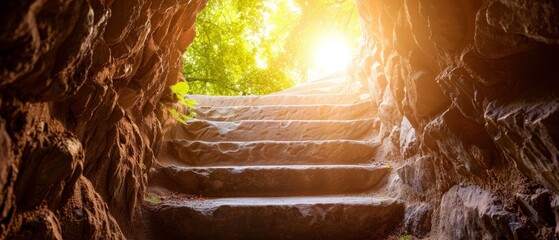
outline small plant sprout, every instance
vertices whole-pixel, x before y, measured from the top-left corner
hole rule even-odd
[[[411,235],[405,235],[401,237],[400,240],[412,240],[413,239]]]
[[[187,107],[188,110],[193,109],[197,105],[196,101],[191,99],[187,99],[183,96],[189,92],[189,86],[187,82],[183,82],[181,81],[171,86],[171,90],[175,95],[179,103]],[[195,117],[196,113],[194,111],[187,111],[190,113],[186,114],[179,112],[176,108],[171,108],[169,111],[172,116],[179,122],[185,125],[187,121]]]
[[[155,196],[149,196],[145,198],[145,200],[153,204],[158,204],[162,202],[162,201],[159,197]]]

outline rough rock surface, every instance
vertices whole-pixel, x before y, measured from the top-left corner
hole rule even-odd
[[[438,236],[445,239],[466,239],[470,238],[475,239],[513,239],[515,235],[519,236],[518,232],[522,225],[518,223],[515,214],[505,210],[503,204],[494,196],[476,185],[462,187],[460,186],[455,186],[448,190],[443,196],[441,201],[440,216],[440,226]]]
[[[193,24],[196,15],[204,6],[205,0],[154,0],[105,1],[93,0],[61,1],[53,0],[10,1],[0,2],[0,67],[0,225],[0,238],[35,239],[113,239],[136,238],[141,232],[134,232],[135,219],[140,219],[141,207],[147,182],[146,169],[150,167],[161,138],[161,125],[155,114],[158,103],[170,85],[179,80],[181,53],[194,38]]]
[[[411,203],[425,202],[432,207],[430,232],[407,220],[405,231],[418,237],[429,237],[433,239],[556,239],[557,210],[551,202],[559,195],[559,127],[559,101],[559,63],[556,59],[559,52],[559,5],[554,0],[462,0],[456,1],[430,0],[358,0],[357,5],[365,33],[362,47],[351,72],[363,85],[368,87],[380,126],[378,159],[383,157],[402,167],[398,169],[399,181],[391,188]],[[405,216],[411,220],[422,218],[416,208],[409,208]]]
[[[384,177],[391,180],[381,190],[400,200],[381,201],[368,199],[369,205],[360,205],[347,199],[296,206],[269,201],[254,208],[239,207],[237,213],[251,213],[255,218],[277,214],[291,220],[305,208],[312,217],[324,214],[328,226],[341,225],[337,218],[342,212],[381,222],[376,239],[403,223],[403,233],[434,239],[559,239],[559,92],[559,45],[559,6],[555,0],[356,0],[366,36],[352,71],[353,77],[368,92],[364,94],[331,94],[333,90],[349,91],[353,86],[342,88],[327,79],[265,97],[211,98],[193,95],[200,103],[211,103],[215,110],[199,109],[209,121],[239,121],[253,113],[262,117],[256,120],[270,119],[287,110],[276,105],[321,105],[321,111],[328,111],[324,105],[338,104],[331,112],[355,110],[354,104],[369,101],[370,114],[364,119],[375,118],[364,126],[337,130],[351,136],[352,131],[363,131],[369,142],[378,143],[374,151],[357,142],[331,140],[330,147],[348,147],[348,161],[338,150],[315,155],[327,164],[363,159],[362,165],[374,160],[387,162],[398,170]],[[188,204],[172,202],[170,198],[160,205],[142,202],[148,181],[147,173],[154,163],[162,143],[164,151],[176,150],[177,154],[204,158],[209,155],[195,155],[192,143],[178,143],[163,136],[158,117],[169,86],[180,78],[180,55],[194,37],[193,20],[203,6],[205,0],[78,0],[74,1],[38,0],[21,1],[7,0],[0,3],[0,201],[0,238],[97,239],[140,238],[146,225],[159,223],[186,230],[182,232],[166,232],[152,225],[151,238],[184,237],[197,224],[204,226],[220,217],[223,210],[205,216]],[[233,160],[247,156],[260,164],[267,163],[263,156],[285,146],[288,151],[298,151],[306,136],[302,135],[297,142],[285,145],[260,143],[216,142],[199,147],[229,149]],[[169,222],[170,210],[191,213],[201,220]],[[306,110],[301,106],[290,108],[285,116],[292,120],[302,120]],[[371,226],[349,217],[353,233],[358,235]],[[172,157],[173,153],[165,152],[159,161],[175,164],[190,164]],[[358,120],[346,115],[316,114],[319,118],[332,117],[326,120]],[[239,204],[209,202],[206,208],[231,209]],[[236,119],[230,115],[228,106],[245,106]],[[315,222],[305,227],[330,233],[331,229]],[[285,232],[271,222],[263,221],[270,233]],[[325,139],[307,145],[311,151],[321,151]],[[324,237],[292,229],[306,239]],[[297,157],[284,156],[285,161],[302,160],[308,152]],[[226,225],[213,225],[213,237]],[[146,204],[149,215],[142,217],[141,204]],[[253,226],[247,217],[243,226]],[[378,207],[386,214],[378,216]]]

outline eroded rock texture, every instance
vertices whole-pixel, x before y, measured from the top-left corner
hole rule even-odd
[[[549,239],[559,236],[555,233],[557,209],[553,207],[559,191],[559,81],[559,63],[556,59],[559,53],[559,4],[552,0],[521,1],[517,0],[357,0],[358,7],[365,31],[365,39],[354,69],[354,76],[368,85],[374,102],[378,107],[378,116],[381,123],[381,138],[388,149],[383,154],[402,163],[403,167],[398,171],[402,184],[410,189],[404,193],[409,199],[427,201],[434,209],[429,217],[432,224],[422,224],[413,221],[426,217],[411,210],[406,225],[407,231],[417,236],[424,236],[428,226],[431,237],[445,239]]]
[[[18,237],[22,239],[110,239],[137,238],[133,219],[141,219],[140,210],[147,179],[145,175],[160,141],[161,126],[155,114],[159,102],[169,85],[178,81],[181,66],[180,59],[181,54],[194,37],[193,23],[196,15],[204,6],[205,0],[133,0],[123,1],[80,0],[70,1],[48,0],[15,1],[9,0],[0,2],[0,97],[0,239]]]
[[[398,216],[404,216],[403,228],[406,233],[436,239],[551,239],[559,237],[557,227],[559,220],[559,80],[559,60],[559,4],[554,0],[356,0],[363,23],[365,38],[353,72],[355,78],[366,84],[373,99],[376,118],[365,121],[381,133],[376,158],[397,162],[397,177],[392,188],[407,205],[397,204]],[[146,175],[162,142],[161,125],[157,117],[158,105],[170,85],[180,78],[180,55],[194,37],[193,22],[206,0],[76,0],[72,1],[50,0],[0,1],[0,238],[42,239],[111,239],[140,238],[143,223],[140,208],[147,182]],[[238,156],[266,153],[258,144],[246,145]],[[180,154],[191,156],[204,156],[188,149]],[[354,139],[345,139],[342,145],[355,147]],[[272,112],[276,101],[261,105]],[[239,104],[224,98],[221,105]],[[349,203],[347,199],[336,199],[341,205]],[[219,146],[236,146],[225,143],[214,143]],[[281,148],[298,149],[297,144]],[[320,150],[318,143],[308,147]],[[199,148],[216,149],[208,144]],[[221,207],[228,204],[209,202]],[[203,219],[188,226],[204,223]],[[215,110],[227,111],[226,106]],[[372,129],[359,127],[364,132]]]

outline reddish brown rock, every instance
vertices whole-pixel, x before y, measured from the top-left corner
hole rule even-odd
[[[11,150],[11,141],[9,136],[5,130],[5,124],[4,120],[0,118],[0,192],[1,190],[0,199],[0,217],[4,220],[0,227],[0,238],[5,238],[8,233],[9,228],[15,215],[16,207],[14,191],[14,185],[17,173],[16,170],[16,161]]]
[[[406,82],[406,97],[412,111],[418,117],[431,117],[441,113],[449,104],[449,99],[444,95],[436,81],[434,75],[430,73],[418,71],[413,73]]]
[[[191,137],[192,143],[208,129],[208,140],[220,140],[199,148],[247,146],[231,158],[259,159],[268,154],[266,147],[296,152],[302,139],[314,141],[299,158],[271,154],[281,160],[301,161],[315,151],[324,151],[315,157],[330,164],[342,162],[344,153],[356,164],[363,155],[343,151],[356,151],[401,167],[400,177],[390,174],[382,178],[389,184],[378,188],[414,205],[420,201],[431,205],[433,211],[430,231],[417,221],[407,225],[418,236],[436,238],[495,238],[546,239],[557,238],[557,195],[559,191],[557,105],[559,66],[556,60],[559,50],[559,7],[554,0],[461,0],[457,2],[417,0],[356,1],[364,32],[363,44],[353,71],[354,83],[340,86],[332,79],[311,83],[270,96],[230,97],[215,98],[192,95],[203,106],[260,106],[231,117],[226,110],[201,112],[201,116],[220,121],[249,120],[251,114],[261,115],[261,125],[244,123],[244,130],[222,137],[218,133],[235,124],[221,122],[221,127],[211,127],[208,121],[198,121],[199,131]],[[194,38],[193,22],[205,2],[180,0],[75,1],[31,0],[27,1],[3,1],[0,5],[0,111],[0,238],[103,239],[140,238],[142,226],[141,206],[151,166],[182,163],[171,158],[156,160],[164,135],[157,114],[161,101],[169,101],[168,87],[179,79],[181,54]],[[402,204],[387,203],[379,209],[376,204],[351,205],[352,197],[334,203],[315,201],[305,207],[320,210],[298,222],[291,217],[301,209],[282,205],[250,208],[255,219],[271,219],[266,212],[310,229],[330,233],[338,238],[345,237],[334,225],[349,227],[356,237],[381,219],[379,236],[384,236],[404,219]],[[335,150],[322,150],[320,128],[334,132],[332,139],[376,139],[381,145],[375,154],[367,147],[345,141],[330,146]],[[226,140],[276,139],[284,141],[285,136],[274,126],[295,137],[290,144],[222,143]],[[320,109],[350,113],[308,115],[305,107],[274,108],[288,104],[321,105]],[[310,120],[291,128],[269,120],[287,109],[290,120]],[[179,230],[166,236],[183,237],[191,231],[179,231],[200,223],[187,219],[172,227]],[[373,211],[361,216],[368,221],[349,219],[339,225],[339,208],[353,216],[358,212]],[[200,214],[189,207],[164,205],[171,211]],[[197,232],[200,236],[239,237],[228,231],[217,233]],[[263,221],[276,236],[287,237],[275,223]],[[308,239],[316,236],[295,227],[287,229]],[[425,219],[427,211],[411,211],[409,219]],[[420,164],[413,161],[430,155],[433,164]],[[160,219],[171,215],[159,210],[158,220],[149,223],[169,223]],[[327,212],[328,222],[314,222],[322,212]],[[352,112],[362,101],[370,101],[371,105]],[[205,226],[217,219],[213,216],[199,221]],[[320,124],[311,123],[312,117],[327,121]],[[247,209],[239,206],[229,218]],[[355,124],[356,119],[371,119],[365,124]],[[529,189],[544,189],[545,194],[532,193]],[[250,224],[228,226],[250,229]],[[368,177],[366,173],[341,177]],[[229,228],[215,225],[215,232]],[[373,117],[361,113],[369,108]],[[353,89],[370,91],[352,94]],[[346,120],[343,125],[330,120]],[[350,105],[332,108],[331,104]]]
[[[64,239],[62,235],[61,225],[53,212],[47,209],[43,208],[44,209],[38,209],[31,211],[22,211],[16,218],[16,222],[13,227],[18,230],[11,231],[7,238],[11,239],[19,239],[23,238],[32,239],[53,239],[60,240]]]
[[[536,43],[525,36],[518,34],[508,34],[504,31],[508,29],[503,29],[498,26],[491,25],[488,18],[492,13],[501,16],[505,15],[500,11],[507,10],[500,8],[502,5],[497,1],[492,3],[488,9],[481,9],[478,13],[476,19],[475,42],[476,50],[485,57],[490,58],[500,58],[509,56],[526,51],[536,46]]]
[[[54,0],[32,1],[7,1],[0,3],[2,25],[0,29],[0,110],[0,156],[1,226],[0,237],[71,239],[116,239],[135,238],[142,234],[133,232],[134,219],[139,219],[140,205],[147,180],[146,174],[159,144],[161,128],[155,114],[155,108],[168,86],[176,82],[179,76],[181,53],[193,38],[194,19],[206,1],[100,1],[96,0],[58,1]]]
[[[559,67],[556,58],[559,48],[557,42],[559,7],[556,2],[548,0],[525,1],[513,0],[488,0],[440,1],[406,0],[396,1],[381,0],[377,1],[356,1],[364,29],[364,41],[352,73],[369,89],[380,118],[379,137],[381,153],[397,162],[404,162],[399,172],[402,185],[395,184],[394,189],[401,193],[401,197],[414,202],[424,200],[433,207],[434,213],[430,232],[423,235],[436,239],[518,238],[535,239],[557,238],[557,230],[548,230],[551,220],[542,221],[531,205],[540,205],[516,197],[528,188],[544,187],[552,191],[554,196],[559,192],[557,182],[559,174],[557,161],[558,131],[551,123],[557,122],[556,114]],[[423,165],[415,161],[429,155],[433,164]],[[494,200],[478,205],[477,200],[482,195]],[[480,187],[477,191],[461,187],[473,183]],[[429,189],[428,197],[422,196],[424,189]],[[456,211],[453,215],[454,220],[447,218],[451,211]],[[533,219],[534,223],[519,219]]]

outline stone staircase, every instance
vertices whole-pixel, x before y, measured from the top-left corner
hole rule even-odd
[[[158,157],[158,164],[150,174],[149,196],[152,200],[146,204],[144,216],[149,223],[150,239],[382,239],[401,222],[404,216],[404,203],[378,194],[377,190],[383,187],[391,173],[391,167],[374,161],[373,157],[378,144],[373,140],[375,132],[372,110],[366,95],[350,89],[348,83],[339,78],[325,79],[267,96],[221,97],[209,96],[188,96],[199,102],[197,109],[198,117],[187,125],[173,124],[166,126],[164,141]]]

